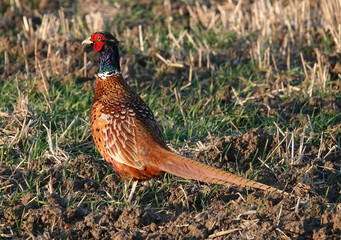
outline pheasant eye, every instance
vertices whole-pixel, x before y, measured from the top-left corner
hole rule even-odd
[[[97,41],[101,41],[102,39],[102,37],[101,36],[97,36]]]

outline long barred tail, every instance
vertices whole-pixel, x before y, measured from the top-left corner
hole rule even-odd
[[[165,172],[176,175],[181,177],[188,178],[200,181],[230,186],[231,184],[239,186],[245,186],[259,189],[263,190],[267,192],[275,192],[284,194],[290,196],[290,194],[281,190],[277,189],[255,181],[246,179],[230,173],[209,166],[178,155],[165,149],[162,155],[168,157],[164,157],[162,161],[156,161],[157,167]]]

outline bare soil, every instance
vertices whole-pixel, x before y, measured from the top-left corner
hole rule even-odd
[[[22,216],[22,230],[16,233],[16,237],[25,238],[32,236],[59,239],[159,239],[202,239],[210,237],[217,239],[223,239],[236,237],[261,239],[266,238],[283,238],[287,236],[297,239],[336,239],[341,235],[341,211],[331,203],[339,201],[340,191],[339,162],[341,151],[329,155],[324,161],[316,158],[308,164],[303,164],[294,171],[275,175],[270,172],[264,172],[256,178],[262,182],[275,186],[281,183],[279,188],[286,187],[289,191],[296,189],[293,193],[296,197],[291,198],[274,194],[265,198],[265,192],[240,188],[220,186],[218,187],[193,181],[181,182],[177,177],[173,177],[170,186],[164,180],[158,180],[148,185],[139,185],[135,198],[139,198],[139,205],[124,204],[119,206],[112,204],[107,204],[94,211],[85,203],[69,206],[74,198],[95,193],[107,199],[106,192],[123,187],[120,181],[113,173],[109,178],[103,179],[108,169],[108,165],[83,154],[64,167],[53,168],[41,178],[40,188],[41,196],[36,196],[28,193],[13,206],[2,208],[0,212],[0,223],[5,225],[7,230],[16,228],[16,216]],[[256,149],[261,154],[265,149],[265,145],[270,146],[276,142],[274,136],[257,129],[240,136],[231,136],[207,141],[208,148],[195,154],[187,153],[200,161],[211,161],[214,166],[236,172],[237,167],[241,170],[249,169],[249,160],[240,161],[241,158],[248,159],[255,154]],[[9,193],[25,184],[22,173],[17,170],[11,178],[11,168],[0,168],[2,179],[12,179],[0,183],[1,187],[9,186],[2,191]],[[62,174],[73,175],[75,169],[80,169],[72,182],[61,182]],[[48,194],[50,188],[55,189],[59,187],[66,191],[64,196],[57,193]],[[103,183],[99,184],[88,178],[96,172]],[[325,182],[334,181],[327,192],[327,184],[314,184],[324,179]],[[306,154],[316,156],[318,150],[312,146]],[[39,173],[33,167],[28,176],[35,176]],[[36,197],[46,204],[42,207],[33,199]],[[307,169],[314,169],[305,176]],[[326,154],[328,145],[322,154]],[[162,209],[158,204],[162,202]]]

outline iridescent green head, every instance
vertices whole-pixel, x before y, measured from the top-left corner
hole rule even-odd
[[[100,53],[100,64],[99,75],[106,76],[111,72],[115,71],[116,72],[120,72],[119,56],[118,45],[118,41],[114,36],[107,32],[95,32],[92,36],[82,42],[82,44],[91,44],[96,51]]]

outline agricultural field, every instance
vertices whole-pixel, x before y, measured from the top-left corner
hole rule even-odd
[[[288,0],[284,1],[254,0],[199,1],[192,0],[92,1],[0,0],[0,239],[262,239],[339,239],[341,231],[341,0]],[[100,55],[90,47],[80,44],[94,32],[102,30],[112,33],[119,41],[122,72],[126,80],[150,107],[161,126],[169,147],[178,153],[203,163],[286,191],[294,197],[236,186],[223,186],[190,180],[167,174],[162,178],[140,183],[131,202],[127,201],[127,186],[101,157],[93,142],[90,126],[90,110]]]

